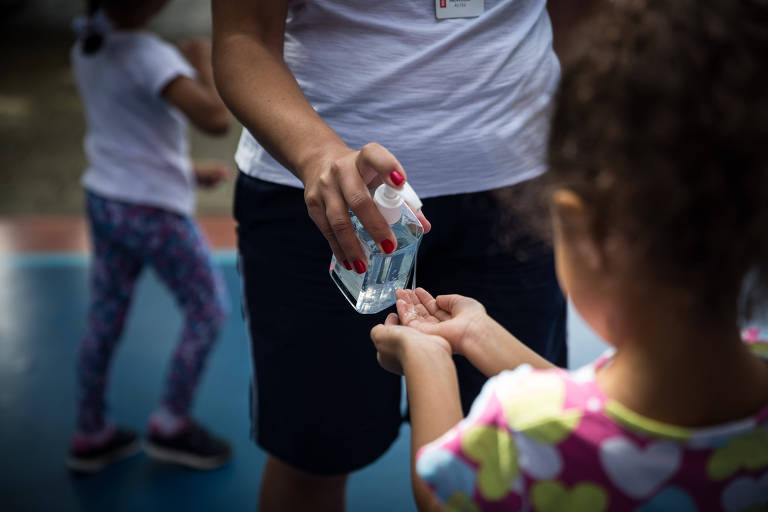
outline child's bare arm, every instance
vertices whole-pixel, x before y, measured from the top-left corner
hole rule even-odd
[[[462,417],[457,374],[450,357],[440,358],[440,364],[436,363],[435,358],[423,357],[414,354],[404,361],[404,372],[409,405],[411,429],[411,469],[412,489],[419,512],[436,512],[442,510],[432,492],[418,474],[416,464],[418,451],[427,444],[433,441],[461,421]]]
[[[231,120],[229,112],[219,98],[216,92],[205,87],[201,83],[187,77],[179,76],[173,80],[163,89],[162,94],[164,99],[181,110],[196,127],[205,132],[214,135],[220,135],[227,132]]]
[[[214,83],[211,59],[211,42],[203,38],[180,43],[180,49],[197,73],[197,80],[182,76],[176,78],[167,84],[161,93],[164,99],[181,110],[196,127],[207,133],[217,135],[226,133],[230,125],[231,115],[219,95]]]
[[[438,512],[441,507],[426,483],[420,478],[416,470],[416,455],[423,446],[436,439],[460,422],[463,417],[459,395],[458,379],[448,343],[439,337],[427,335],[413,329],[398,325],[397,315],[390,314],[384,325],[376,325],[370,333],[376,348],[381,366],[391,372],[405,376],[410,413],[411,433],[411,469],[412,487],[416,504],[421,512]]]

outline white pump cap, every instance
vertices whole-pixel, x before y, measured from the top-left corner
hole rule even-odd
[[[381,184],[376,190],[374,196],[374,200],[379,210],[390,225],[394,224],[400,219],[402,212],[403,199],[400,194],[399,191],[385,184]]]
[[[412,208],[414,212],[418,212],[422,209],[423,203],[408,182],[403,184],[402,189],[398,191],[403,200]]]
[[[404,201],[416,212],[422,209],[423,204],[411,186],[406,182],[399,191],[385,184],[380,185],[375,191],[374,198],[378,208],[387,221],[390,225],[395,223],[400,219],[402,206]]]
[[[411,208],[414,212],[418,213],[424,205],[419,197],[408,182],[404,182],[402,190],[400,190],[400,197],[402,197],[405,202],[409,204]]]

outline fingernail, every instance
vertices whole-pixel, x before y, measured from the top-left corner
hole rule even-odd
[[[386,239],[382,241],[381,240],[380,244],[383,250],[386,254],[389,254],[393,252],[395,247],[393,242],[388,239]]]
[[[359,260],[355,260],[354,263],[354,267],[357,273],[359,274],[363,274],[366,270],[366,266],[363,262]]]
[[[348,271],[352,270],[352,266],[351,265],[348,261],[349,260],[343,260],[343,264],[347,271],[348,269]]]
[[[393,170],[390,174],[390,178],[393,183],[397,186],[400,186],[405,180],[401,173],[400,174],[397,170]]]

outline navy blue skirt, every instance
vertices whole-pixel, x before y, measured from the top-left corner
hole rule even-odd
[[[315,474],[342,474],[364,467],[384,453],[397,436],[403,420],[401,405],[401,379],[379,368],[369,331],[394,309],[375,315],[358,315],[328,277],[331,250],[307,213],[301,189],[270,183],[239,173],[233,210],[237,221],[239,258],[244,294],[244,310],[250,336],[254,375],[251,392],[253,437],[268,453],[297,468]],[[566,304],[556,280],[552,248],[535,237],[518,234],[511,243],[507,233],[528,221],[512,217],[493,192],[483,192],[425,199],[424,211],[434,228],[423,239],[418,258],[417,284],[434,295],[456,293],[472,297],[484,304],[489,314],[519,339],[555,364],[566,366],[565,322]],[[465,413],[487,379],[462,357],[455,357]]]

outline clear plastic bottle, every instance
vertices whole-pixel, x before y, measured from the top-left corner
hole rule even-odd
[[[350,213],[355,232],[368,257],[367,271],[360,275],[354,270],[348,270],[332,256],[330,271],[331,278],[356,311],[363,314],[371,314],[379,312],[393,305],[396,301],[395,291],[405,287],[412,273],[419,245],[424,232],[422,225],[403,199],[401,192],[386,185],[381,185],[374,194],[374,199],[379,209],[389,223],[397,241],[396,250],[390,254],[385,254],[367,232],[354,214]],[[403,193],[414,207],[420,208],[421,202],[406,182]]]

